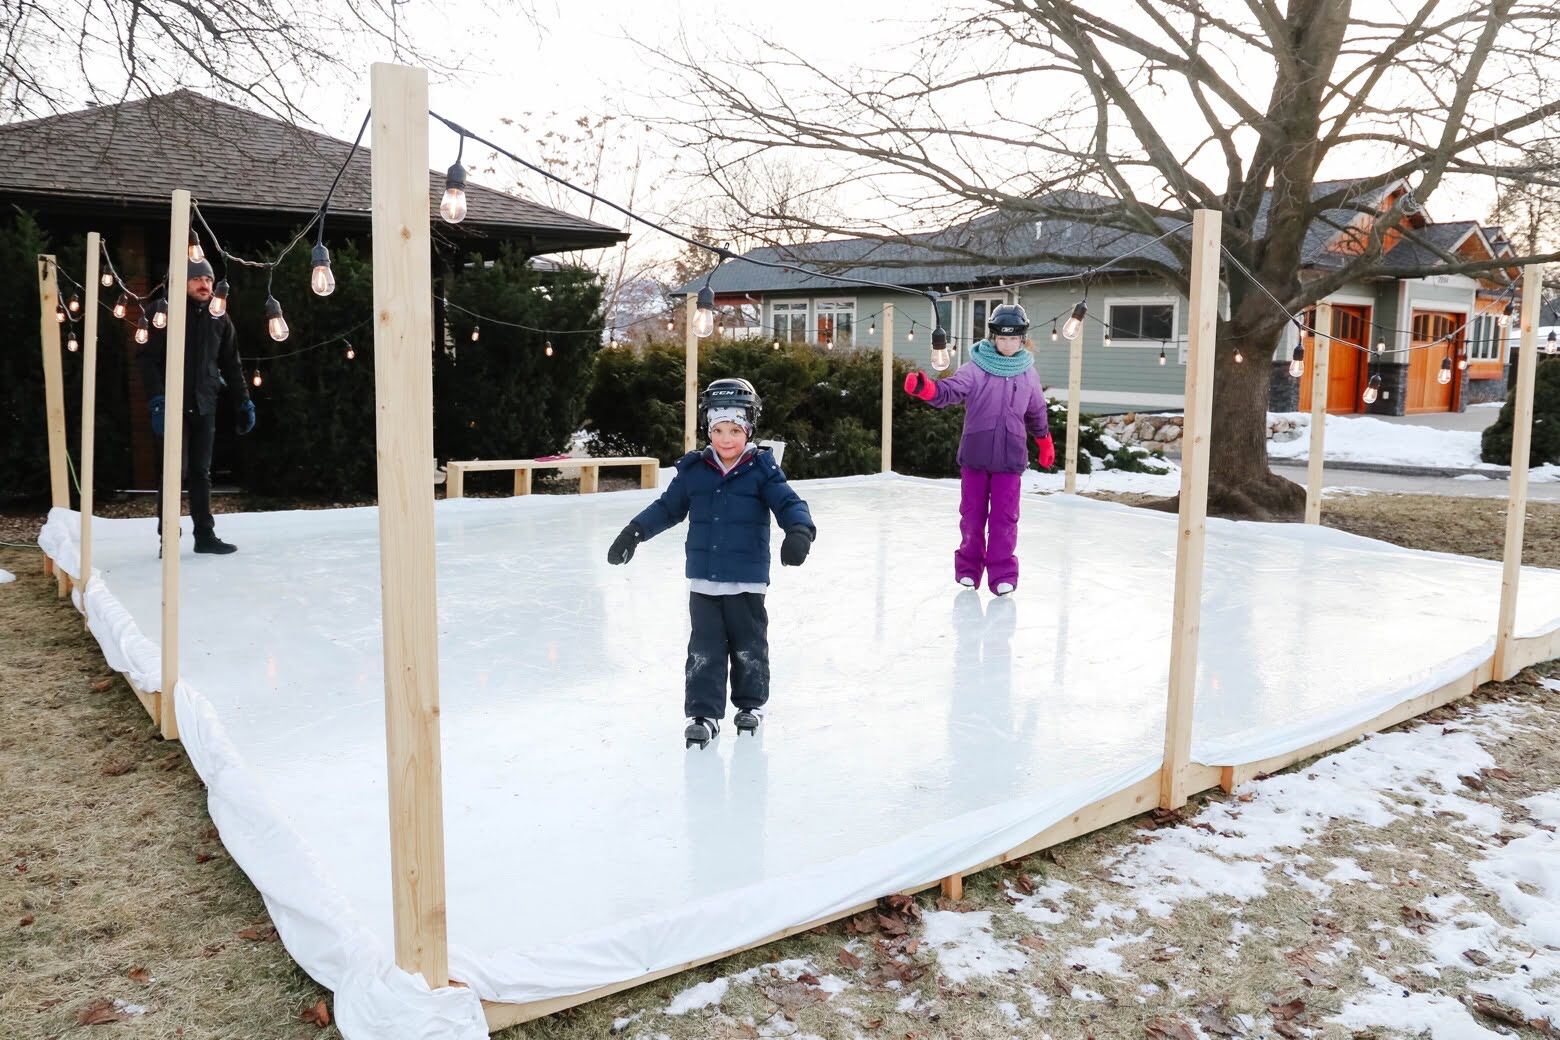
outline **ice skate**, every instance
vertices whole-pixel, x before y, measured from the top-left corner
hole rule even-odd
[[[734,719],[739,736],[743,733],[756,734],[763,719],[764,713],[762,708],[744,709],[737,710]]]
[[[689,719],[685,731],[685,749],[696,745],[702,749],[715,738],[719,730],[718,720],[704,717],[694,717]]]

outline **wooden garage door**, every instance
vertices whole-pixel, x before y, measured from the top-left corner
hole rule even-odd
[[[1369,333],[1369,308],[1353,306],[1334,306],[1331,337],[1330,350],[1328,361],[1327,412],[1334,414],[1346,414],[1364,411],[1365,407],[1361,399],[1368,368],[1368,353],[1349,344],[1366,347]],[[1311,407],[1311,361],[1316,356],[1317,338],[1308,336],[1305,343],[1305,372],[1301,380],[1299,410],[1308,412]],[[1305,319],[1308,329],[1315,320],[1315,310],[1307,310]]]
[[[1459,382],[1455,368],[1450,383],[1443,385],[1437,379],[1444,360],[1454,358],[1461,332],[1451,344],[1445,340],[1461,324],[1462,316],[1448,312],[1431,312],[1415,311],[1412,320],[1412,338],[1405,409],[1407,413],[1444,412],[1454,410]]]

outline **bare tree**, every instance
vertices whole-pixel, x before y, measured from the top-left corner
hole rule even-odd
[[[1501,227],[1512,243],[1514,249],[1525,254],[1560,250],[1560,148],[1551,139],[1532,143],[1526,150],[1532,168],[1548,171],[1550,177],[1542,179],[1516,179],[1509,182],[1497,182],[1496,200],[1489,218],[1490,222]]]
[[[1531,148],[1560,126],[1560,97],[1548,75],[1560,57],[1560,12],[1550,0],[1406,0],[1402,3],[1340,0],[1134,0],[1108,5],[1057,0],[969,0],[925,37],[906,69],[828,71],[766,39],[735,50],[771,56],[741,65],[663,51],[698,110],[679,124],[714,169],[796,155],[832,172],[832,183],[873,183],[877,211],[914,215],[912,220],[793,220],[796,228],[904,242],[907,233],[986,213],[969,227],[1060,219],[1086,222],[1110,233],[1162,235],[1200,207],[1223,212],[1223,247],[1260,285],[1226,265],[1230,309],[1218,327],[1210,508],[1225,515],[1294,517],[1301,511],[1303,490],[1267,469],[1265,415],[1271,367],[1234,360],[1270,358],[1286,323],[1283,311],[1297,312],[1349,282],[1383,271],[1382,253],[1400,236],[1418,240],[1409,215],[1422,211],[1448,176],[1498,176],[1504,185],[1555,185],[1557,171]],[[1490,263],[1468,261],[1422,241],[1436,259],[1392,274],[1468,273],[1503,282],[1515,262],[1556,260],[1555,252]],[[1028,254],[1003,257],[1005,263],[1052,261],[1084,267],[1110,255],[1096,235],[1087,247],[1039,238]],[[1349,249],[1302,274],[1308,232],[1319,221],[1355,228]],[[917,240],[943,263],[990,264],[980,236],[949,234]],[[1181,233],[1165,240],[1173,260],[1134,257],[1131,267],[1152,270],[1186,292],[1190,241]],[[1323,164],[1356,174],[1345,188],[1318,179]],[[1412,191],[1384,193],[1406,178]]]

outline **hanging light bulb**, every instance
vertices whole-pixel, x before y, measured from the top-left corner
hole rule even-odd
[[[154,302],[153,311],[151,322],[154,327],[158,329],[162,329],[166,328],[168,319],[168,303],[166,297],[161,297]]]
[[[229,292],[229,282],[224,278],[215,284],[208,307],[209,312],[212,317],[220,317],[227,312]]]
[[[346,345],[345,354],[346,359],[350,361],[355,359],[355,351],[349,341]]]
[[[1362,395],[1362,400],[1366,405],[1375,403],[1378,398],[1381,384],[1381,376],[1378,374],[1373,374],[1370,378],[1367,386]]]
[[[1084,319],[1087,313],[1086,300],[1080,300],[1075,306],[1071,314],[1064,323],[1061,331],[1064,338],[1071,340],[1078,338],[1081,333]]]
[[[1461,372],[1467,369],[1469,365],[1469,358],[1465,355],[1459,355],[1457,362],[1457,367]]]
[[[1297,344],[1293,351],[1291,360],[1288,367],[1288,374],[1293,378],[1300,378],[1304,372],[1304,346]]]
[[[1242,350],[1237,345],[1234,355],[1234,362],[1238,364],[1243,363],[1244,359]]]
[[[56,312],[56,320],[58,324],[64,324],[67,320],[67,315],[65,309],[61,307],[57,307]]]
[[[1439,384],[1445,385],[1451,383],[1453,368],[1451,358],[1444,358],[1437,374],[1437,380]]]
[[[189,242],[187,250],[187,255],[190,262],[198,264],[205,259],[205,255],[197,231],[192,227],[189,231]]]
[[[1378,339],[1375,345],[1375,351],[1379,354],[1385,351],[1386,347],[1386,343],[1384,338]]]
[[[331,267],[329,249],[321,242],[317,242],[312,251],[311,260],[312,267],[310,283],[312,291],[317,295],[323,297],[329,296],[335,291],[336,283]]]
[[[1158,363],[1161,367],[1167,365],[1166,344],[1162,342],[1161,352],[1158,357]]]
[[[1502,314],[1497,317],[1496,321],[1498,327],[1503,329],[1507,328],[1510,324],[1514,309],[1513,303],[1509,302],[1505,304]]]
[[[670,332],[674,330],[674,320],[669,317],[666,321],[665,325],[666,331]]]
[[[1545,349],[1546,353],[1553,355],[1560,351],[1560,341],[1557,341],[1557,335],[1555,331],[1551,331],[1548,335]]]
[[[1113,341],[1108,328],[1104,331],[1103,344],[1106,346],[1110,346]]]
[[[470,338],[471,342],[478,342],[480,339],[480,326],[474,324],[471,333]]]
[[[127,315],[129,299],[128,294],[121,294],[120,298],[117,300],[112,309],[112,313],[115,318],[123,319]]]
[[[907,332],[907,342],[913,342],[915,338],[915,331],[913,327]]]
[[[707,283],[699,292],[697,296],[694,328],[696,336],[700,338],[707,337],[713,333],[715,324],[714,293]]]
[[[778,351],[780,348],[780,343],[778,339],[775,339],[772,345],[772,349]]]
[[[147,320],[144,314],[137,320],[137,327],[134,335],[134,339],[137,344],[146,344],[149,340],[149,329]]]
[[[108,271],[104,271],[100,276],[100,285],[105,288],[110,288],[114,283],[114,277],[112,273]]]
[[[73,353],[79,351],[79,344],[73,329],[68,333],[67,350]]]
[[[877,331],[875,322],[875,318],[869,325],[869,335],[875,336]]]
[[[67,307],[71,314],[76,314],[80,312],[81,308],[81,302],[79,294],[73,293],[69,299]]]
[[[261,386],[263,382],[262,376],[259,370],[257,368],[251,380],[252,385],[257,388]]]
[[[285,341],[290,334],[290,330],[286,322],[281,305],[274,297],[268,295],[264,307],[264,311],[267,321],[267,332],[273,340],[279,342]]]
[[[1056,322],[1054,320],[1050,334],[1051,341],[1054,342],[1058,340],[1058,330]]]
[[[545,342],[544,352],[545,356],[550,357],[554,356],[554,349],[550,341]]]
[[[448,223],[456,224],[461,222],[467,214],[467,204],[465,192],[466,174],[463,165],[458,161],[448,169],[446,177],[446,189],[439,207],[441,217]]]
[[[947,332],[939,325],[932,333],[931,365],[935,371],[944,371],[950,366],[950,356],[947,341]]]

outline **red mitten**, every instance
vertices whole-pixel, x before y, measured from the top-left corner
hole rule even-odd
[[[1056,459],[1056,454],[1053,440],[1049,432],[1045,436],[1035,439],[1038,450],[1038,461],[1041,468],[1049,470],[1054,466]]]
[[[903,388],[906,393],[926,401],[931,401],[935,396],[935,384],[918,370],[914,370],[907,375]]]

